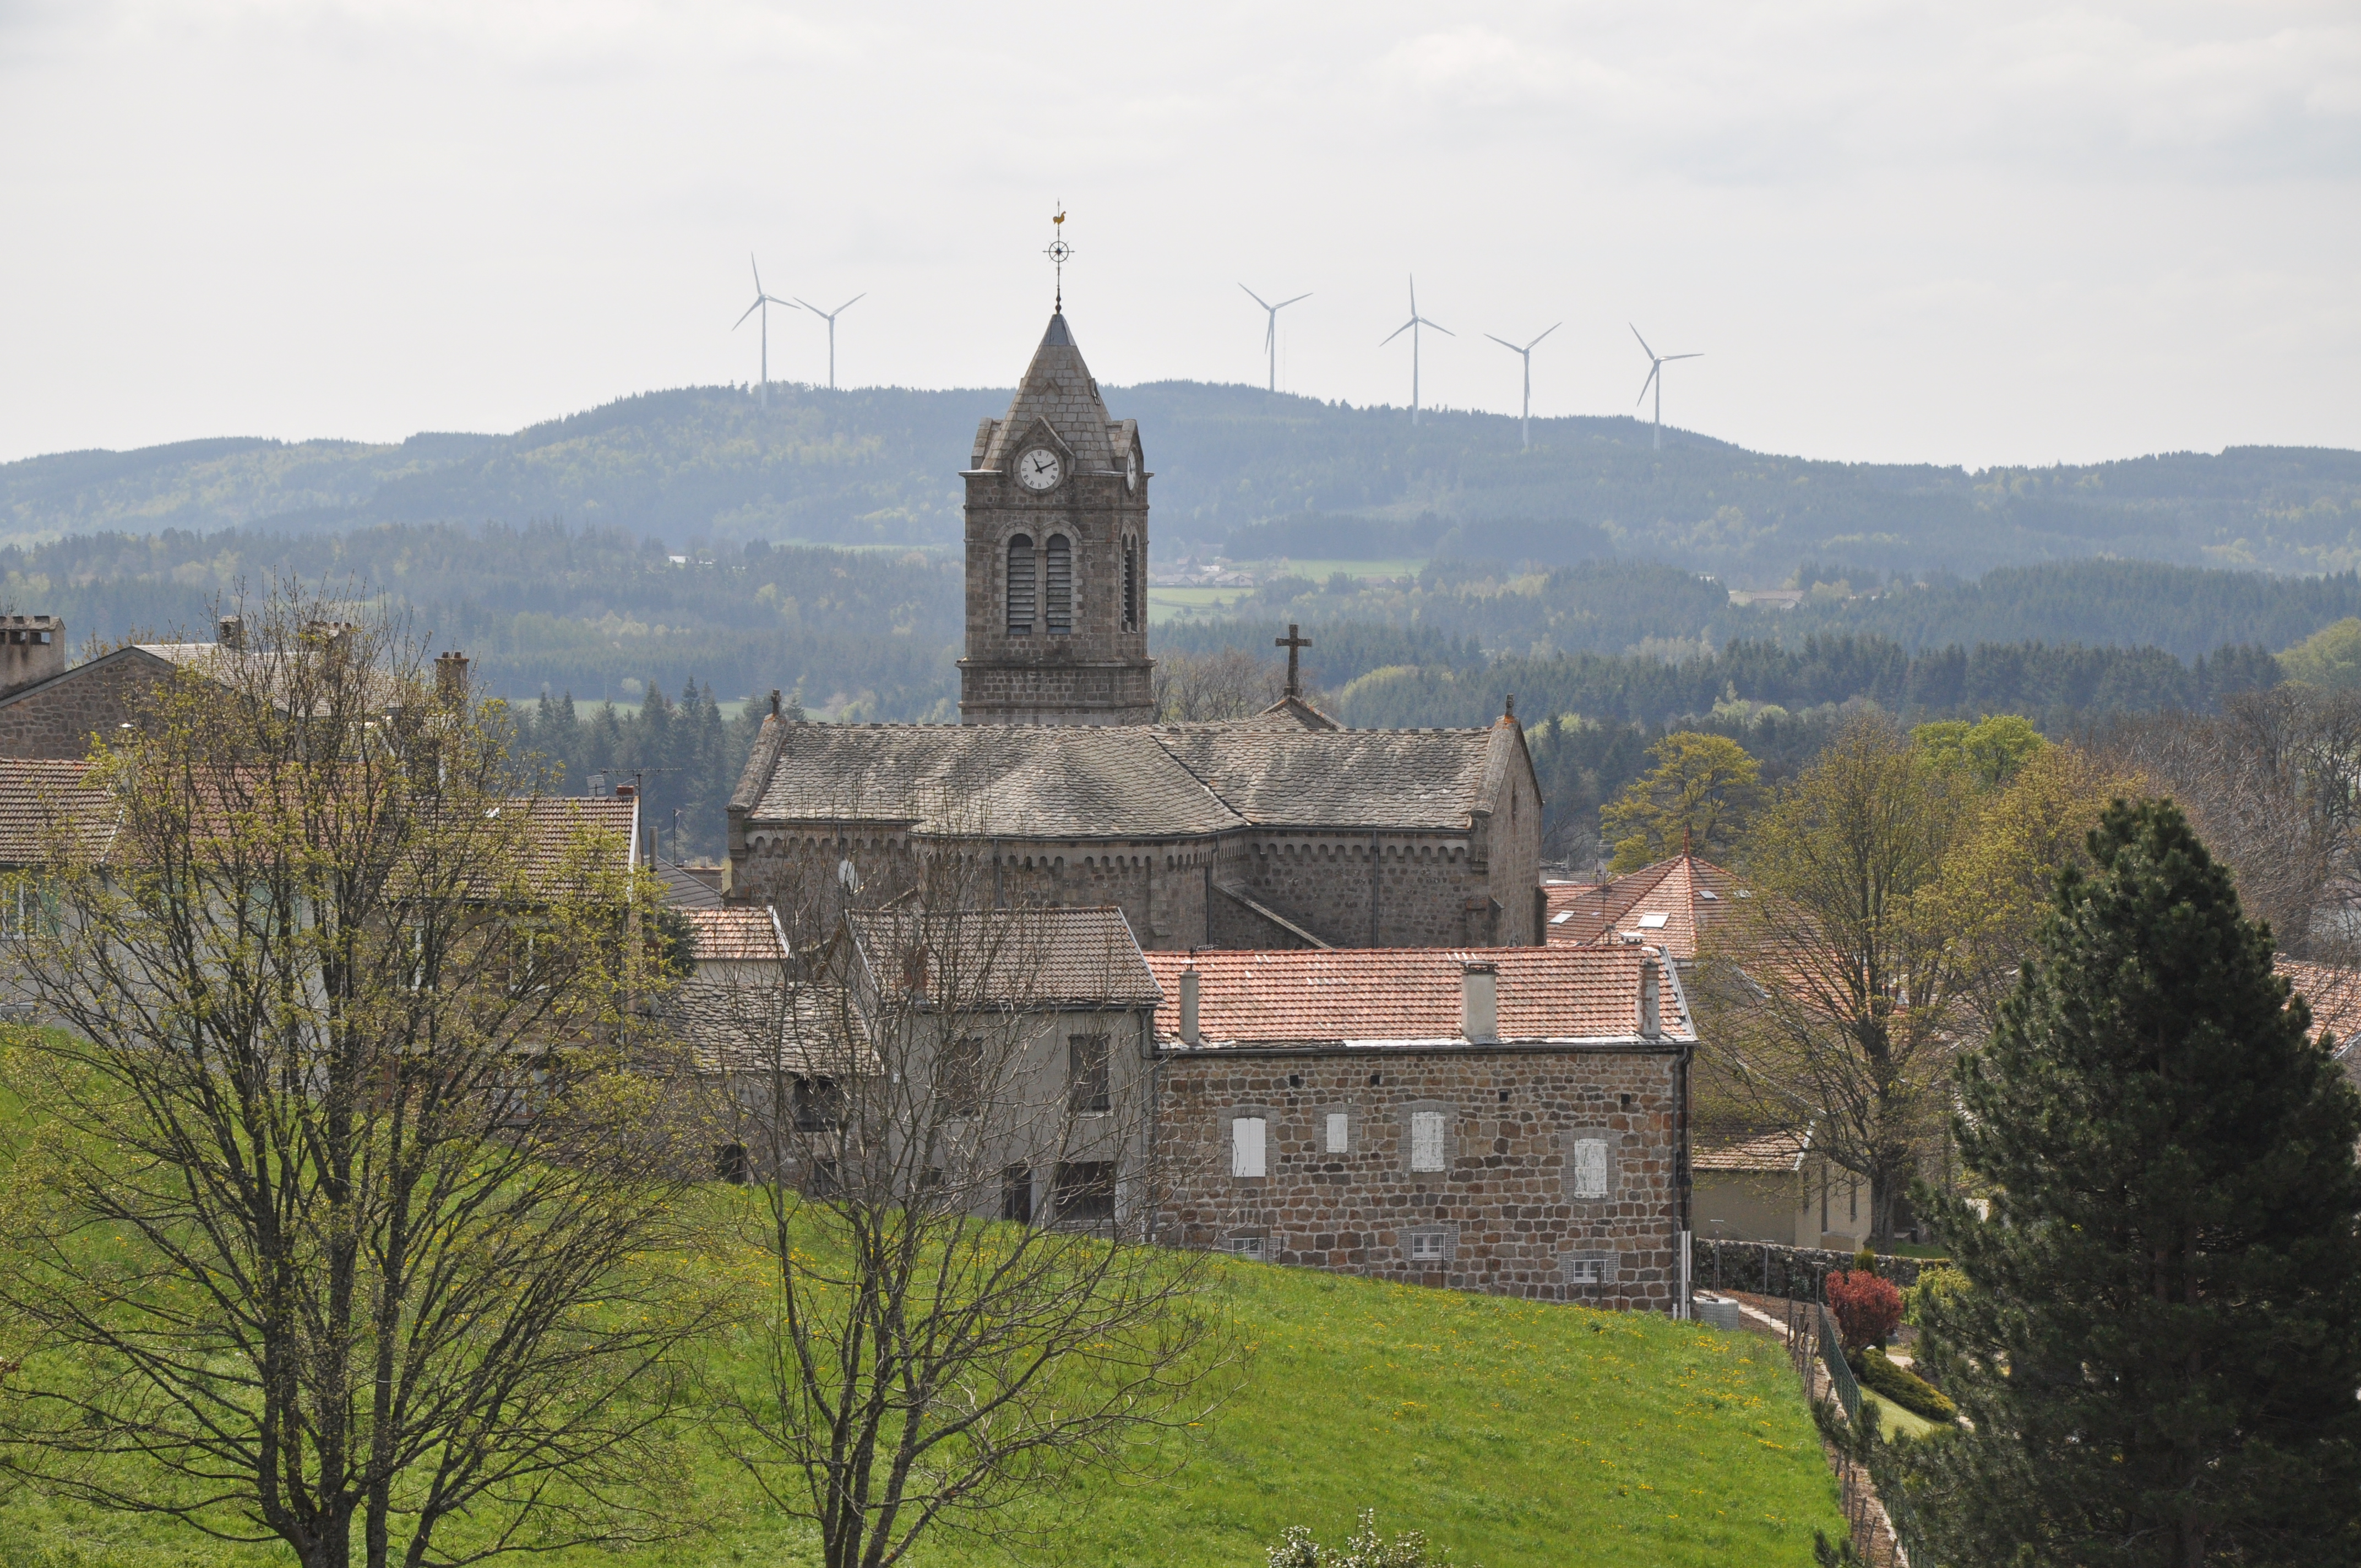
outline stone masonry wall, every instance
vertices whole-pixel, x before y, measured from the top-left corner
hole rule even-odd
[[[1182,1245],[1234,1248],[1241,1239],[1259,1239],[1265,1260],[1436,1287],[1598,1306],[1670,1311],[1676,1290],[1676,1047],[1534,1049],[1476,1047],[1406,1051],[1165,1051],[1158,1088],[1159,1237]],[[1572,1146],[1577,1135],[1603,1136],[1610,1149],[1609,1195],[1600,1200],[1573,1197]],[[1430,1175],[1410,1171],[1411,1113],[1421,1108],[1445,1112],[1445,1171]],[[1231,1122],[1243,1113],[1267,1120],[1266,1178],[1233,1177]],[[1346,1116],[1349,1146],[1342,1156],[1326,1151],[1327,1116]],[[1440,1235],[1443,1258],[1412,1262],[1414,1236]],[[1574,1283],[1578,1261],[1605,1264],[1601,1283]]]
[[[1466,834],[1376,835],[1373,839],[1379,865],[1374,940],[1372,936],[1370,869],[1373,836],[1367,833],[1305,834],[1243,838],[1237,853],[1224,856],[1222,876],[1242,883],[1250,894],[1336,947],[1423,947],[1495,944],[1493,925],[1486,901],[1490,887],[1484,866],[1473,858]]]
[[[109,734],[138,713],[144,695],[164,677],[160,662],[141,653],[99,665],[86,666],[0,705],[0,755],[27,758],[71,760],[87,756],[93,733]]]

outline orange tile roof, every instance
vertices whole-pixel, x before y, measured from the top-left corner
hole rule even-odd
[[[1636,1037],[1642,964],[1653,949],[1621,945],[1592,948],[1448,948],[1153,952],[1144,955],[1164,994],[1156,1016],[1159,1039],[1170,1047],[1180,1043],[1180,974],[1193,967],[1200,975],[1200,1036],[1210,1046],[1257,1043],[1401,1045],[1461,1043],[1463,974],[1471,961],[1498,967],[1498,1030],[1502,1040],[1567,1041]],[[1677,1042],[1695,1039],[1676,981],[1660,989],[1660,1014],[1666,1039]]]
[[[1684,963],[1697,959],[1700,938],[1741,894],[1739,880],[1724,868],[1697,857],[1685,855],[1656,863],[1602,884],[1543,884],[1549,900],[1546,930],[1550,943],[1596,943],[1634,934],[1643,943],[1659,946],[1672,958]]]
[[[2336,1058],[2346,1064],[2347,1072],[2361,1080],[2361,1052],[2355,1049],[2361,1041],[2361,969],[2306,960],[2278,955],[2274,959],[2275,969],[2306,1000],[2312,1014],[2312,1036],[2315,1040],[2324,1033],[2333,1036]]]
[[[694,958],[700,961],[782,961],[789,956],[788,945],[775,915],[770,907],[702,906],[677,908],[675,912],[687,923]]]
[[[47,861],[53,848],[53,824],[61,812],[73,819],[85,851],[103,852],[117,818],[114,801],[106,793],[84,784],[91,766],[86,761],[0,758],[0,865],[27,867]]]

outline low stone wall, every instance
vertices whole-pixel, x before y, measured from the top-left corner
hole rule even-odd
[[[1817,1300],[1823,1298],[1822,1283],[1829,1273],[1851,1269],[1854,1255],[1839,1251],[1801,1248],[1758,1242],[1697,1240],[1692,1244],[1693,1283],[1699,1289],[1727,1288],[1790,1299]],[[1905,1289],[1917,1282],[1922,1262],[1914,1258],[1880,1255],[1876,1260],[1877,1274]]]

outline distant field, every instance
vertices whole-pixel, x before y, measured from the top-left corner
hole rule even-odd
[[[1509,1301],[1219,1259],[1214,1277],[1250,1350],[1242,1388],[1207,1425],[1185,1465],[1169,1478],[1096,1487],[1021,1512],[1006,1523],[1055,1530],[1044,1548],[943,1536],[910,1559],[917,1568],[982,1568],[1036,1563],[1064,1568],[1253,1568],[1286,1526],[1303,1523],[1332,1542],[1348,1532],[1359,1508],[1376,1507],[1385,1531],[1417,1528],[1483,1568],[1692,1568],[1808,1564],[1815,1527],[1840,1538],[1843,1526],[1814,1426],[1780,1348],[1767,1340],[1645,1316]],[[292,1562],[281,1550],[207,1542],[162,1523],[54,1504],[22,1490],[0,1493],[0,1568],[246,1568]],[[672,1547],[621,1552],[577,1552],[531,1560],[572,1568],[712,1568],[817,1563],[809,1533],[761,1508],[741,1475],[709,1452],[697,1462],[696,1501],[708,1533]]]
[[[1341,572],[1349,577],[1414,576],[1427,565],[1426,557],[1378,560],[1334,559],[1331,560],[1293,559],[1235,563],[1238,568],[1262,576],[1283,572],[1317,582]]]
[[[1414,577],[1426,563],[1422,559],[1388,560],[1324,560],[1243,562],[1235,564],[1237,569],[1250,572],[1264,582],[1284,574],[1323,583],[1339,572],[1354,579]],[[1176,620],[1213,618],[1256,592],[1251,587],[1151,587],[1148,592],[1151,626]]]

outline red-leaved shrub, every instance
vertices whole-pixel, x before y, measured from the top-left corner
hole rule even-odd
[[[1882,1342],[1894,1332],[1904,1316],[1901,1292],[1893,1283],[1864,1270],[1833,1272],[1826,1279],[1826,1297],[1845,1348],[1857,1351]]]

